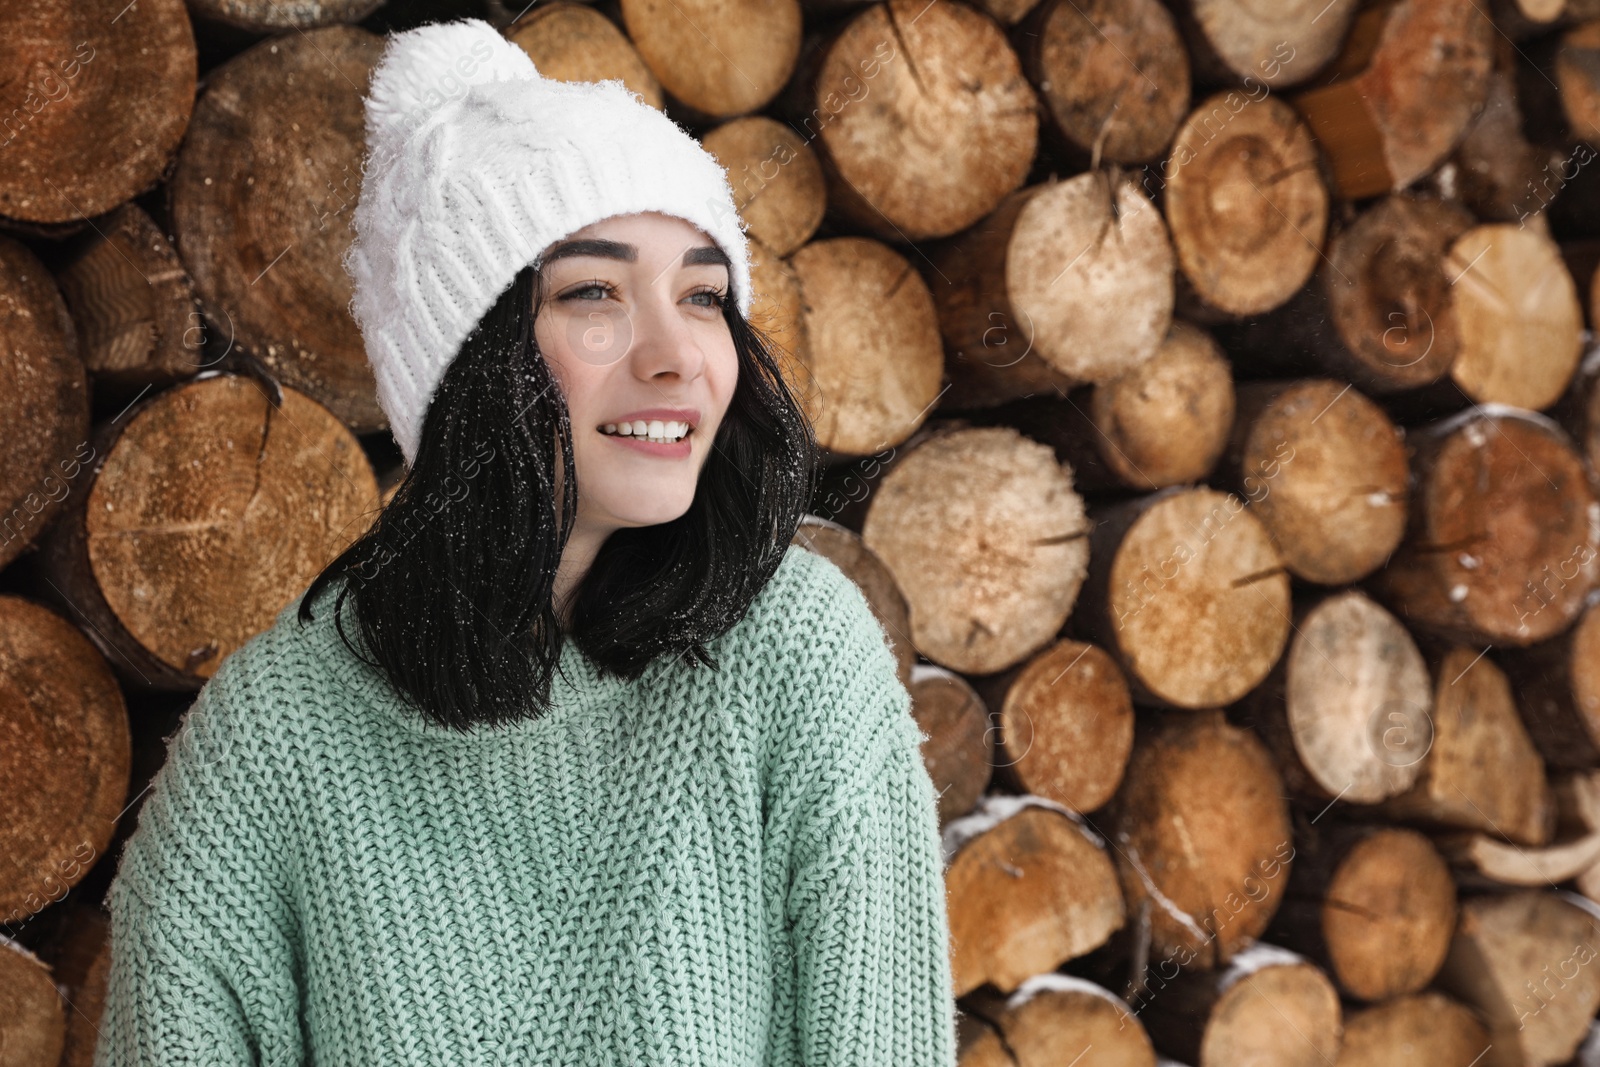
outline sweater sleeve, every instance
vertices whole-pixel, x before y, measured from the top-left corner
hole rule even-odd
[[[253,725],[239,714],[221,671],[204,687],[175,734],[124,849],[106,899],[111,922],[111,960],[93,1067],[140,1067],[180,1063],[219,1066],[252,1064],[293,1067],[303,1064],[293,912],[281,872],[287,862],[269,816],[270,789],[259,785],[264,746]]]
[[[956,1062],[955,1007],[952,990],[947,911],[935,791],[920,754],[921,732],[909,713],[910,697],[896,675],[891,653],[877,647],[832,702],[844,746],[807,744],[813,757],[801,778],[792,824],[791,879],[786,903],[792,953],[799,1062],[809,1067],[954,1067]]]

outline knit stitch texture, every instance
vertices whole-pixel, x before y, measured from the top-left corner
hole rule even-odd
[[[827,559],[791,545],[773,578],[732,630],[707,644],[721,669],[661,659],[634,682],[608,676],[568,641],[546,716],[464,736],[428,723],[344,646],[335,628],[332,590],[315,601],[316,621],[301,628],[298,599],[219,667],[172,738],[108,892],[113,954],[94,1065],[537,1065],[541,1067],[954,1067],[956,1054],[947,915],[935,792],[920,756],[920,733],[883,630],[856,585]],[[344,632],[361,641],[347,601]]]

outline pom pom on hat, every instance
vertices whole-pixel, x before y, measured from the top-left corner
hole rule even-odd
[[[365,102],[365,128],[369,152],[381,158],[404,141],[421,123],[472,85],[493,81],[533,80],[541,77],[528,54],[482,20],[463,20],[420,27],[391,37],[373,73]]]
[[[568,83],[543,78],[525,52],[480,18],[421,26],[392,36],[373,73],[364,108],[368,154],[353,220],[356,236],[343,260],[355,288],[350,309],[360,327],[382,407],[408,464],[414,463],[427,406],[461,344],[516,275],[556,240],[610,216],[656,211],[684,219],[705,232],[729,256],[731,293],[742,315],[749,315],[751,296],[747,243],[725,171],[687,131],[616,81]]]

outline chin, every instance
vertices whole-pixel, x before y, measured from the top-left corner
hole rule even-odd
[[[641,501],[636,494],[621,501],[617,508],[609,509],[616,518],[619,525],[635,527],[658,525],[680,519],[691,507],[693,496],[689,494],[681,500],[659,501]]]

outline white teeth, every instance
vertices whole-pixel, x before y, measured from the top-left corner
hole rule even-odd
[[[607,424],[602,427],[602,432],[610,435],[629,436],[662,443],[671,443],[681,439],[689,433],[689,427],[687,422],[655,420],[636,420],[632,422]]]

